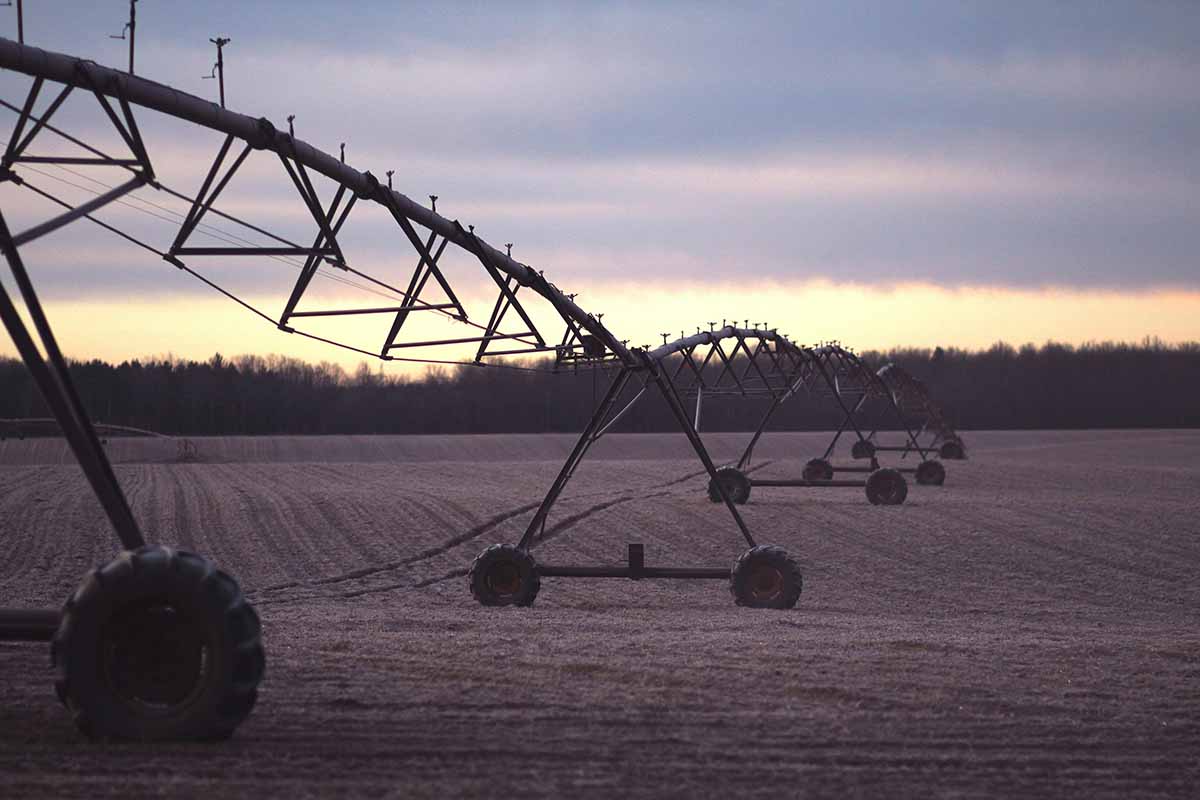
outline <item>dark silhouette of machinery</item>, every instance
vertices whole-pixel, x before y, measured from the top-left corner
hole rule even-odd
[[[832,349],[798,347],[774,330],[729,325],[652,348],[632,348],[543,275],[436,210],[436,196],[427,208],[400,193],[345,162],[297,138],[292,117],[285,132],[274,125],[133,74],[132,35],[129,72],[0,38],[0,68],[33,79],[21,103],[0,102],[16,119],[0,164],[0,180],[39,197],[62,211],[16,233],[0,210],[0,245],[31,324],[27,325],[7,291],[0,285],[0,317],[52,412],[122,545],[122,554],[90,573],[61,610],[0,610],[0,639],[51,641],[59,695],[89,735],[141,739],[226,737],[251,712],[265,664],[258,619],[233,578],[199,555],[150,544],[139,526],[78,393],[24,262],[21,248],[80,220],[89,221],[202,282],[280,330],[384,360],[510,367],[497,358],[552,353],[554,369],[593,365],[614,374],[611,384],[518,543],[485,548],[470,569],[470,591],[484,605],[529,605],[545,577],[703,578],[727,581],[737,603],[756,608],[792,608],[803,584],[796,560],[782,549],[757,543],[739,509],[754,486],[863,487],[872,503],[899,504],[908,488],[896,470],[873,469],[864,481],[835,481],[829,476],[766,480],[744,473],[762,424],[738,465],[717,467],[698,432],[702,399],[724,393],[770,396],[774,407],[798,392],[822,389],[855,422],[838,383],[846,373]],[[725,505],[746,545],[731,567],[647,567],[641,545],[630,545],[627,566],[539,565],[531,552],[551,510],[587,451],[645,391],[660,393],[705,469],[710,500]],[[230,214],[217,204],[236,192],[236,176],[250,157],[272,160],[312,226],[307,238],[299,242]],[[136,118],[145,109],[221,135],[214,158],[196,192],[179,191],[157,173]],[[406,283],[356,267],[345,223],[368,207],[386,215],[417,262]],[[202,263],[235,258],[281,259],[296,269],[294,285],[276,312],[256,307],[205,273]],[[444,267],[450,251],[465,254],[497,290],[489,314],[471,316]],[[56,125],[58,111],[71,96],[80,97],[109,125],[121,152],[115,154]],[[381,340],[372,348],[312,332],[311,321],[346,316],[382,318]],[[98,212],[136,197],[169,226],[161,241],[102,218]],[[112,177],[83,202],[67,202],[49,188],[50,169],[103,171]],[[313,298],[317,279],[347,283],[385,298],[387,303],[353,308],[323,306]],[[561,335],[549,336],[525,306],[540,302],[562,325]],[[455,326],[454,333],[434,337],[412,330],[418,317],[440,319]],[[427,359],[426,350],[439,346],[475,349],[470,360]],[[173,216],[144,197],[147,193],[186,202],[187,212]],[[37,155],[35,146],[51,137],[57,145]],[[685,407],[684,397],[695,397],[695,419]],[[720,367],[715,381],[705,377],[708,364]],[[948,443],[939,421],[927,425]]]

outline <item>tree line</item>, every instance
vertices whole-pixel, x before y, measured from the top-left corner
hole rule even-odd
[[[569,432],[580,430],[611,379],[611,373],[588,367],[556,374],[536,370],[550,362],[520,362],[521,370],[470,366],[432,367],[419,377],[382,375],[363,363],[353,374],[332,363],[311,364],[280,356],[242,356],[230,359],[217,355],[204,362],[169,358],[108,363],[100,361],[72,362],[70,369],[86,408],[96,421],[180,435],[495,433]],[[1073,346],[1055,343],[1017,348],[1001,343],[984,350],[906,348],[861,354],[869,364],[897,363],[922,380],[956,426],[963,429],[1111,428],[1116,427],[1200,427],[1200,343],[1169,345],[1148,339],[1140,344],[1106,343]],[[51,416],[21,361],[0,358],[0,418],[34,418]],[[753,430],[768,403],[765,399],[705,398],[702,420],[704,430]],[[780,408],[770,427],[782,430],[820,430],[838,426],[841,417],[832,401],[797,396]],[[613,430],[646,432],[678,429],[666,405],[653,389]]]

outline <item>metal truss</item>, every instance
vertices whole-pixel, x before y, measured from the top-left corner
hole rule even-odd
[[[18,165],[31,164],[55,165],[66,164],[123,168],[132,174],[125,182],[90,201],[67,210],[24,231],[13,233],[0,211],[0,245],[35,331],[31,333],[4,287],[0,284],[0,318],[63,430],[65,436],[124,548],[133,550],[146,543],[117,480],[94,427],[68,373],[67,365],[18,249],[88,215],[154,180],[154,172],[128,100],[119,92],[114,94],[122,113],[118,117],[109,99],[90,74],[80,73],[76,82],[64,85],[36,120],[31,113],[47,79],[35,75],[0,164],[0,180],[22,185],[24,181],[15,170]],[[101,155],[81,157],[53,155],[29,155],[29,146],[50,128],[49,122],[75,88],[81,87],[91,93],[131,153],[131,157],[117,158]]]
[[[395,355],[405,348],[476,344],[475,365],[493,357],[554,352],[557,364],[618,364],[625,370],[643,369],[645,361],[538,272],[500,252],[458,222],[426,208],[333,157],[262,120],[240,115],[160,84],[81,60],[0,39],[0,67],[32,76],[30,88],[20,103],[0,102],[17,116],[0,164],[0,179],[52,202],[62,211],[20,232],[10,231],[6,216],[0,211],[0,245],[33,328],[29,327],[5,288],[0,283],[0,318],[34,378],[125,550],[135,551],[146,543],[89,415],[84,408],[20,252],[22,247],[84,218],[184,271],[281,329],[386,360],[431,361]],[[218,201],[229,196],[240,168],[255,151],[273,154],[312,222],[310,244],[300,244],[219,209]],[[225,135],[201,184],[193,194],[166,186],[156,175],[134,111],[146,108]],[[355,268],[347,258],[343,233],[346,220],[364,201],[382,206],[401,231],[400,242],[416,251],[417,263],[405,289]],[[295,284],[277,314],[267,314],[205,276],[197,265],[208,260],[246,257],[302,259]],[[97,214],[142,187],[149,187],[189,203],[166,244],[150,243]],[[497,299],[485,324],[472,320],[438,262],[451,245],[471,254],[497,289]],[[311,317],[378,313],[392,321],[380,348],[374,352],[297,329],[297,323]],[[348,274],[397,299],[392,305],[349,309],[312,307],[305,302],[317,273]],[[74,94],[92,97],[129,153],[115,156],[55,125],[61,107]],[[31,180],[45,168],[106,168],[119,177],[93,198],[78,204],[69,203]],[[0,638],[50,638],[57,624],[57,612],[0,610]],[[474,328],[478,335],[421,341],[406,336],[405,322],[417,311],[441,314]],[[524,306],[527,296],[547,301],[565,324],[560,344],[550,345]],[[197,240],[208,218],[240,226],[260,240],[227,234],[219,247]],[[35,154],[36,145],[51,136],[74,147],[76,154]],[[334,182],[330,198],[323,198],[316,177]],[[429,290],[436,286],[443,300],[428,300]],[[517,331],[505,330],[505,321],[519,320]]]
[[[472,364],[500,357],[554,353],[557,364],[619,363],[636,368],[637,360],[623,342],[539,273],[475,236],[473,228],[439,215],[433,202],[428,209],[378,181],[370,172],[362,172],[298,139],[291,130],[280,132],[268,120],[248,117],[154,82],[78,59],[0,39],[0,68],[32,75],[33,84],[24,104],[2,103],[18,116],[3,163],[3,177],[67,206],[15,170],[23,164],[121,167],[134,173],[128,181],[90,202],[72,208],[61,220],[30,232],[31,239],[84,216],[204,281],[286,332],[299,334],[387,361],[439,361],[405,357],[402,352],[447,345],[478,345]],[[255,150],[273,154],[314,224],[311,244],[301,244],[220,210],[216,201],[227,195],[238,171]],[[226,136],[196,193],[182,193],[156,180],[133,116],[133,107],[147,108],[221,133]],[[342,228],[360,200],[383,206],[418,259],[405,287],[356,269],[345,254]],[[206,259],[226,259],[238,257],[303,258],[296,282],[277,314],[255,308],[205,277],[196,265]],[[189,202],[191,207],[166,247],[142,241],[91,214],[144,184]],[[80,88],[95,96],[133,154],[128,158],[113,157],[50,123],[67,97]],[[497,297],[487,322],[472,320],[438,262],[451,245],[471,255],[496,287]],[[305,306],[313,278],[321,272],[353,276],[396,301],[390,305],[346,309]],[[297,327],[306,318],[382,314],[392,321],[377,350],[319,337]],[[417,311],[441,314],[475,329],[475,335],[419,340],[405,337],[407,320]],[[214,246],[195,242],[196,231],[212,216],[269,240],[269,244]],[[522,291],[546,301],[563,322],[563,335],[551,345],[525,307]],[[25,155],[31,140],[47,131],[88,153],[73,157]],[[36,112],[38,97],[46,84],[62,85],[46,109]],[[315,182],[317,175],[333,183],[332,198],[323,202]],[[503,329],[506,318],[518,329]],[[113,110],[112,101],[119,104],[121,117]]]
[[[0,68],[31,75],[33,83],[22,104],[3,103],[17,115],[0,177],[64,206],[63,214],[9,238],[6,249],[14,274],[23,275],[18,247],[83,217],[155,254],[271,322],[277,328],[387,360],[406,360],[397,351],[448,345],[476,345],[473,363],[504,356],[553,353],[555,368],[600,365],[617,367],[613,401],[635,373],[661,390],[710,475],[716,470],[683,406],[682,396],[733,392],[783,397],[820,372],[820,365],[775,332],[732,328],[691,337],[666,350],[633,350],[540,273],[488,244],[470,227],[437,214],[434,197],[428,209],[344,162],[296,138],[290,124],[286,134],[264,119],[254,119],[143,78],[71,57],[0,39]],[[312,237],[303,245],[220,210],[217,202],[228,197],[245,162],[255,151],[274,155],[312,224]],[[185,194],[157,180],[132,110],[140,106],[225,135],[198,189]],[[366,201],[383,207],[400,229],[399,241],[416,251],[416,265],[403,287],[354,267],[348,258],[344,230],[348,217]],[[276,315],[256,308],[204,275],[199,265],[207,260],[247,257],[303,259],[293,288]],[[74,393],[63,361],[54,383],[38,382],[79,447],[76,452],[98,491],[111,500],[113,522],[126,546],[140,540],[103,452],[82,447],[96,436],[85,413],[70,401]],[[164,246],[146,242],[94,214],[142,185],[188,200],[189,208]],[[32,164],[105,166],[131,173],[127,181],[90,201],[74,207],[33,183],[20,169]],[[94,97],[130,151],[130,157],[116,157],[52,124],[56,113],[71,94],[82,89]],[[485,322],[472,320],[439,263],[452,245],[473,256],[498,293]],[[398,299],[394,305],[356,308],[313,308],[304,302],[318,273],[351,274]],[[379,348],[371,351],[301,330],[297,325],[310,317],[383,314],[392,320]],[[476,335],[426,339],[404,337],[412,313],[434,312],[475,327]],[[215,247],[195,240],[206,220],[214,217],[258,235],[260,243],[238,238]],[[551,344],[524,306],[530,296],[546,301],[564,323],[563,335]],[[51,134],[87,153],[81,156],[28,156],[30,142]],[[551,504],[601,430],[592,424],[550,493]],[[27,306],[35,308],[43,340],[52,336],[30,284],[19,280]],[[61,87],[47,106],[38,110],[38,98],[49,83]],[[322,197],[315,176],[333,181],[331,196]],[[729,507],[745,539],[753,539],[731,502]],[[14,314],[9,332],[18,340],[23,333]],[[704,375],[709,363],[721,365],[714,381]],[[545,524],[545,512],[535,515],[529,532]],[[609,409],[603,402],[594,422],[603,422]],[[693,380],[675,388],[684,370]],[[677,364],[667,363],[676,352],[681,356]],[[21,353],[36,371],[31,354]],[[709,349],[700,357],[701,342]]]
[[[644,369],[622,368],[599,403],[563,467],[522,536],[517,548],[527,550],[544,531],[548,514],[591,446],[613,427],[653,386],[658,389],[709,475],[709,500],[726,505],[745,541],[753,548],[756,544],[737,506],[745,502],[752,486],[827,488],[854,487],[867,489],[868,498],[875,502],[873,480],[835,480],[829,475],[788,478],[752,478],[747,475],[753,452],[773,416],[783,403],[798,393],[834,401],[843,415],[842,431],[850,425],[861,442],[868,440],[854,419],[862,403],[847,404],[855,390],[891,399],[891,392],[856,355],[838,346],[803,347],[792,342],[775,329],[727,325],[718,330],[712,322],[709,329],[668,342],[651,351],[639,351],[644,360]],[[770,404],[735,465],[718,467],[707,450],[700,433],[704,398],[769,398]],[[598,576],[594,568],[562,567],[541,567],[543,575]],[[640,371],[642,380],[630,398],[621,403],[623,393]],[[602,575],[628,576],[627,568],[611,568]],[[894,484],[899,475],[886,474],[874,482]],[[691,577],[714,577],[713,571],[701,570]],[[695,400],[690,416],[683,399]],[[875,462],[869,473],[879,471]]]
[[[934,401],[926,385],[902,367],[890,362],[878,370],[878,377],[889,389],[899,414],[918,420],[919,426],[914,433],[910,433],[909,440],[904,446],[896,449],[906,454],[912,450],[920,450],[916,443],[922,435],[929,437],[923,449],[938,452],[943,459],[962,460],[966,458],[965,444],[949,420],[941,406]],[[873,438],[876,432],[872,430],[869,438]]]
[[[853,401],[823,454],[812,462],[828,472],[873,472],[881,467],[877,455],[883,452],[899,452],[902,460],[912,453],[918,454],[924,465],[937,449],[921,445],[919,436],[902,409],[892,388],[855,353],[835,343],[822,349],[834,378],[834,390],[848,402],[842,404],[843,411]],[[866,467],[838,465],[830,462],[838,442],[848,426],[853,426],[856,438],[851,451],[854,458],[868,458],[870,465]],[[879,445],[874,439],[881,424],[895,427],[905,434],[904,446]],[[875,422],[868,434],[864,436],[859,426],[854,424],[855,417],[864,417],[873,411]],[[892,467],[901,472],[912,472],[922,476],[932,467]]]
[[[699,432],[703,400],[725,396],[770,398],[770,406],[735,467],[747,468],[755,445],[779,406],[798,392],[833,400],[844,417],[828,453],[846,429],[868,441],[855,418],[867,397],[883,398],[898,415],[906,405],[910,388],[894,371],[872,373],[852,354],[837,346],[801,347],[767,326],[716,325],[653,349],[631,347],[536,270],[487,243],[469,226],[438,214],[434,196],[426,208],[376,178],[345,163],[344,149],[337,158],[297,138],[290,123],[285,133],[265,119],[246,116],[170,87],[83,60],[0,39],[0,68],[30,76],[33,83],[21,104],[0,100],[17,118],[0,166],[0,178],[51,201],[63,212],[14,235],[0,212],[0,243],[39,339],[40,350],[8,295],[0,288],[0,316],[54,413],[126,550],[145,543],[76,390],[18,251],[20,247],[84,218],[191,275],[283,331],[384,360],[513,367],[493,359],[554,353],[554,370],[590,365],[612,368],[614,378],[515,549],[524,554],[544,531],[548,514],[590,448],[651,388],[661,395],[709,476],[709,498],[726,506],[746,544],[754,551],[756,542],[737,507],[745,499],[709,455]],[[191,193],[169,187],[155,174],[133,110],[147,109],[224,135],[201,184]],[[217,202],[229,199],[245,162],[256,153],[272,156],[312,227],[300,243],[223,211]],[[201,265],[220,259],[247,258],[296,259],[297,279],[275,312],[259,309],[205,275]],[[381,207],[399,231],[396,247],[417,261],[405,281],[354,267],[345,225],[352,214],[369,203]],[[96,214],[144,186],[188,203],[165,242],[148,242]],[[92,96],[129,153],[116,157],[53,124],[57,112],[73,92]],[[125,179],[88,201],[74,206],[30,180],[39,167],[107,167]],[[458,248],[472,258],[496,293],[487,318],[472,319],[443,268],[449,248]],[[299,327],[308,319],[349,315],[376,315],[390,320],[377,348],[328,339]],[[312,287],[317,276],[357,283],[390,299],[388,304],[339,309],[314,305]],[[436,314],[472,328],[471,335],[423,338],[412,335],[412,314]],[[561,337],[541,331],[526,305],[532,300],[547,303],[564,325]],[[29,155],[30,144],[55,135],[87,155]],[[404,356],[414,349],[475,346],[471,361]],[[217,246],[200,239],[210,228],[207,219],[238,226],[247,236],[225,235]],[[775,486],[864,486],[860,482],[806,479],[755,482]],[[617,575],[606,568],[542,567],[544,575]],[[656,571],[674,577],[729,577],[728,568]],[[926,427],[945,438],[944,422],[926,409]],[[636,576],[632,549],[628,577],[646,575],[638,549]],[[57,93],[40,111],[38,100],[51,84]],[[908,445],[925,456],[911,430]],[[636,388],[631,399],[621,402],[629,387]]]

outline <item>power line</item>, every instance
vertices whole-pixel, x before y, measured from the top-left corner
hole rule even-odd
[[[185,217],[179,212],[131,193],[115,202],[159,220],[175,225]],[[221,228],[205,223],[201,223],[196,227],[205,235],[230,245],[255,245],[253,241]],[[387,294],[338,275],[325,272],[317,272],[324,278],[388,299],[403,299],[400,293]],[[99,192],[25,164],[26,169],[91,194],[99,194]],[[61,165],[52,165],[63,171],[107,189],[113,188],[97,179]],[[297,269],[303,269],[302,263],[284,256],[269,256],[267,257]],[[169,218],[132,204],[129,200],[135,200],[179,219]]]
[[[364,350],[355,346],[293,328],[291,332],[307,338],[380,360],[453,366],[498,368],[517,371],[551,373],[556,371],[499,363],[486,363],[475,361],[459,361],[444,359],[430,359],[388,356]],[[276,320],[260,309],[180,261],[175,261],[176,266],[259,317],[273,325],[277,324]],[[162,258],[167,257],[164,252],[87,213],[87,219],[134,244]],[[72,209],[71,204],[47,191],[36,186],[25,180],[22,186],[67,209]],[[88,188],[27,165],[28,170],[86,192],[97,194]],[[169,223],[175,221],[127,203],[122,204]],[[102,185],[103,183],[80,175]]]
[[[34,121],[47,130],[101,158],[113,160],[111,156],[35,116],[28,113],[28,118]],[[411,301],[414,305],[422,307],[455,321],[490,334],[490,330],[485,326],[465,318],[417,297],[412,297]],[[250,229],[292,247],[301,248],[299,245],[227,213],[219,211],[216,207],[209,207],[209,212]],[[346,269],[367,280],[388,289],[403,298],[408,298],[408,294],[368,275],[343,264]],[[192,198],[156,181],[153,186],[184,202],[193,203]],[[0,98],[0,106],[18,114],[25,114],[24,110]],[[136,172],[132,166],[120,165],[130,172]],[[89,178],[103,187],[102,182]],[[431,200],[436,204],[436,196],[431,196]]]

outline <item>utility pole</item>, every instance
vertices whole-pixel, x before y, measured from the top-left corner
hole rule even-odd
[[[23,32],[23,0],[16,0],[18,36],[18,42],[22,44],[24,43]],[[9,1],[0,4],[1,6],[10,7],[14,5],[13,0],[8,0]]]
[[[213,67],[212,74],[202,77],[208,79],[216,78],[219,82],[219,94],[221,107],[225,109],[225,98],[223,68],[223,47],[232,41],[228,38],[216,37],[218,38],[210,38],[210,42],[214,43],[217,48],[217,60]]]
[[[135,31],[136,33],[136,4],[137,0],[130,0],[129,27],[129,73],[134,75]]]
[[[109,38],[123,40],[128,39],[129,45],[129,66],[128,71],[130,75],[134,74],[135,52],[136,14],[136,4],[137,0],[130,0],[129,20],[124,26],[120,35],[110,35]]]

